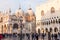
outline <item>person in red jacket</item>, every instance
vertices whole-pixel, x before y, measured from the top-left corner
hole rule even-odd
[[[0,40],[3,38],[2,34],[0,34]]]

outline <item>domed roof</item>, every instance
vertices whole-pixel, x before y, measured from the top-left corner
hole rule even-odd
[[[6,15],[10,15],[11,13],[11,8],[8,8],[5,12]]]
[[[27,13],[30,15],[34,15],[34,13],[32,9],[33,8],[28,8]]]
[[[16,12],[15,15],[18,16],[23,16],[24,12],[20,7]]]
[[[35,15],[31,8],[29,8],[25,14],[26,21],[29,22],[33,21],[35,17]]]
[[[0,17],[3,16],[3,13],[4,12],[0,11]]]

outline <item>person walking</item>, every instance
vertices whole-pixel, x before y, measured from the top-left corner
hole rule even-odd
[[[44,32],[44,30],[42,34],[42,39],[44,40],[44,35],[45,37]]]
[[[34,40],[34,33],[32,33],[32,40]]]
[[[29,40],[30,40],[30,34],[28,33],[26,33],[26,35],[28,39]]]
[[[35,36],[36,36],[36,40],[38,40],[38,36],[39,38],[38,33],[36,33]]]
[[[60,32],[58,32],[59,38],[60,40]]]
[[[0,40],[3,38],[2,34],[0,34]]]
[[[34,34],[34,40],[38,39],[36,37],[37,35],[35,31]]]
[[[52,33],[48,32],[48,40],[51,40],[51,34]]]
[[[54,37],[52,32],[51,38],[52,36],[52,40],[53,40],[53,36]]]
[[[54,37],[54,39],[57,40],[57,34],[55,32]]]

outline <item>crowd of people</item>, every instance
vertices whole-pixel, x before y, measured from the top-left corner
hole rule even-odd
[[[51,32],[44,33],[44,30],[43,33],[35,33],[37,32],[32,33],[28,34],[30,33],[22,34],[16,34],[18,33],[11,34],[7,35],[9,34],[1,35],[3,34],[0,35],[0,39],[3,38],[7,38],[9,36],[10,37],[14,36],[12,37],[17,37],[17,35],[20,39],[21,40],[21,37],[23,40],[26,36],[27,38],[27,40],[31,40],[32,39],[33,40],[39,40],[40,37],[42,40],[45,40],[45,37],[48,36],[48,40],[60,40],[58,38],[58,34],[60,37],[60,33],[59,32],[57,33],[51,34]],[[30,39],[30,38],[31,38],[31,39]]]

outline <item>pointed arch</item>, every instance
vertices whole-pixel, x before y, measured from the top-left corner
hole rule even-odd
[[[13,24],[13,29],[18,29],[18,24],[16,23]]]
[[[57,32],[58,30],[58,28],[56,26],[54,29],[54,32]]]
[[[42,16],[44,16],[44,10],[42,10],[41,13]]]
[[[54,29],[50,28],[50,32],[52,32],[52,30]]]
[[[51,7],[51,13],[55,13],[55,8],[53,7]]]
[[[48,28],[45,28],[45,31],[48,32]]]

